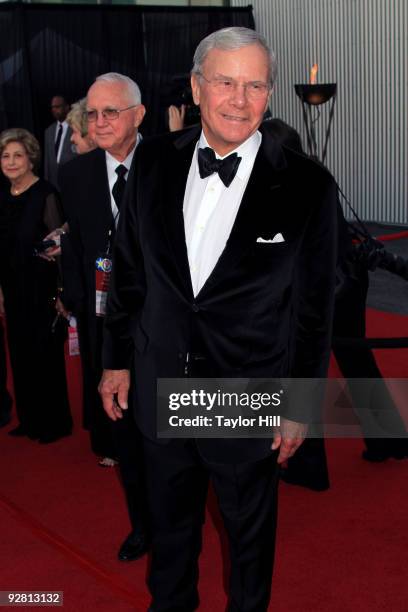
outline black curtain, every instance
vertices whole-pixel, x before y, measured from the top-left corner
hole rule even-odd
[[[199,41],[207,34],[222,27],[234,25],[255,28],[251,8],[170,7],[58,5],[0,5],[0,130],[10,127],[25,127],[34,133],[41,141],[44,128],[52,122],[49,108],[51,96],[63,93],[71,103],[83,97],[96,75],[110,71],[122,72],[138,82],[147,112],[141,131],[147,135],[165,131],[165,108],[171,103],[180,103],[192,64],[193,53]]]

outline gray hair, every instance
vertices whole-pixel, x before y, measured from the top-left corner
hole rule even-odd
[[[192,74],[202,74],[202,67],[208,53],[213,49],[230,50],[234,50],[255,44],[264,49],[268,57],[268,74],[270,85],[273,86],[277,73],[277,64],[274,52],[270,48],[265,38],[259,33],[253,30],[243,27],[227,27],[212,33],[203,39],[197,47],[194,55],[193,62]]]
[[[114,72],[110,72],[97,76],[94,82],[98,82],[119,83],[125,87],[128,94],[129,101],[133,104],[137,105],[141,104],[141,94],[140,89],[136,82],[130,78],[126,76],[119,73]]]
[[[71,109],[66,118],[67,123],[71,128],[75,128],[79,130],[83,138],[88,134],[88,124],[86,112],[86,98],[84,98],[72,104]]]

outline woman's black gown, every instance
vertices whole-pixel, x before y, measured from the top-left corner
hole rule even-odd
[[[0,282],[4,295],[9,349],[13,374],[16,408],[22,431],[32,438],[38,438],[43,442],[50,442],[70,432],[72,427],[66,382],[63,338],[58,325],[54,331],[52,325],[56,315],[54,304],[58,281],[58,266],[33,254],[34,245],[39,242],[51,231],[62,224],[62,214],[55,190],[48,182],[41,179],[20,195],[14,197],[7,188],[0,193]]]

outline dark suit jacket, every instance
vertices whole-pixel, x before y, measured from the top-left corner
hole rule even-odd
[[[141,145],[135,157],[132,180],[134,197],[128,200],[120,220],[114,251],[113,274],[105,324],[104,367],[112,369],[128,368],[133,361],[136,419],[143,433],[154,440],[155,435],[156,381],[158,377],[182,377],[186,353],[199,341],[219,377],[325,377],[328,362],[335,277],[336,249],[336,186],[330,174],[318,164],[288,148],[281,147],[271,138],[264,138],[227,244],[210,276],[195,298],[192,290],[184,231],[183,202],[186,181],[199,130],[191,129],[181,133],[169,134]],[[269,452],[270,440],[198,440],[198,446],[208,459],[225,461],[256,459]],[[288,417],[300,421],[308,421],[307,405],[302,412],[297,408]],[[286,242],[261,244],[256,238],[271,239],[280,232]]]
[[[106,253],[109,240],[109,231],[114,232],[114,227],[105,157],[105,152],[100,149],[95,150],[77,157],[63,166],[60,173],[61,198],[66,218],[69,224],[69,233],[63,237],[62,250],[62,262],[64,282],[64,304],[78,316],[86,320],[87,336],[93,368],[100,370],[101,333],[95,312],[95,263],[98,256]]]
[[[62,142],[62,147],[59,165],[57,161],[55,153],[55,142],[57,126],[57,122],[53,122],[45,131],[44,136],[44,178],[46,179],[54,185],[54,187],[59,188],[59,170],[63,165],[77,156],[77,155],[70,140],[72,134],[72,130],[69,126]]]

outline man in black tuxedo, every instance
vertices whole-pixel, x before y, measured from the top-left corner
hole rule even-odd
[[[88,91],[87,104],[88,132],[98,148],[71,161],[62,168],[60,180],[62,200],[69,227],[69,233],[62,237],[62,258],[64,282],[63,300],[65,307],[77,316],[84,381],[84,424],[90,431],[92,451],[104,458],[102,465],[114,456],[118,458],[132,526],[132,531],[119,550],[119,560],[133,560],[144,554],[147,548],[143,502],[139,476],[140,456],[135,440],[135,428],[130,417],[126,422],[112,424],[104,412],[97,389],[102,372],[101,355],[103,322],[111,247],[127,183],[127,177],[135,150],[141,138],[138,130],[145,113],[139,88],[136,83],[126,76],[115,73],[108,73],[98,77]]]
[[[311,406],[294,407],[268,439],[218,439],[158,440],[156,434],[156,382],[159,377],[324,377],[329,355],[336,258],[336,187],[329,173],[309,159],[262,136],[258,130],[267,107],[275,75],[275,61],[263,37],[250,29],[231,27],[207,36],[196,49],[191,79],[194,102],[200,105],[202,128],[174,132],[142,144],[135,158],[133,196],[126,202],[116,240],[104,340],[104,373],[100,386],[106,412],[116,422],[127,412],[129,384],[136,421],[143,435],[146,472],[153,536],[150,584],[153,611],[190,612],[198,607],[198,561],[207,488],[210,477],[216,492],[230,543],[231,570],[229,611],[266,612],[270,596],[275,537],[278,464],[293,455],[305,436]]]
[[[44,178],[50,182],[57,188],[59,187],[58,174],[61,167],[76,156],[76,153],[71,142],[72,131],[66,120],[70,107],[63,95],[55,95],[51,101],[51,112],[55,121],[45,130],[44,137]]]

